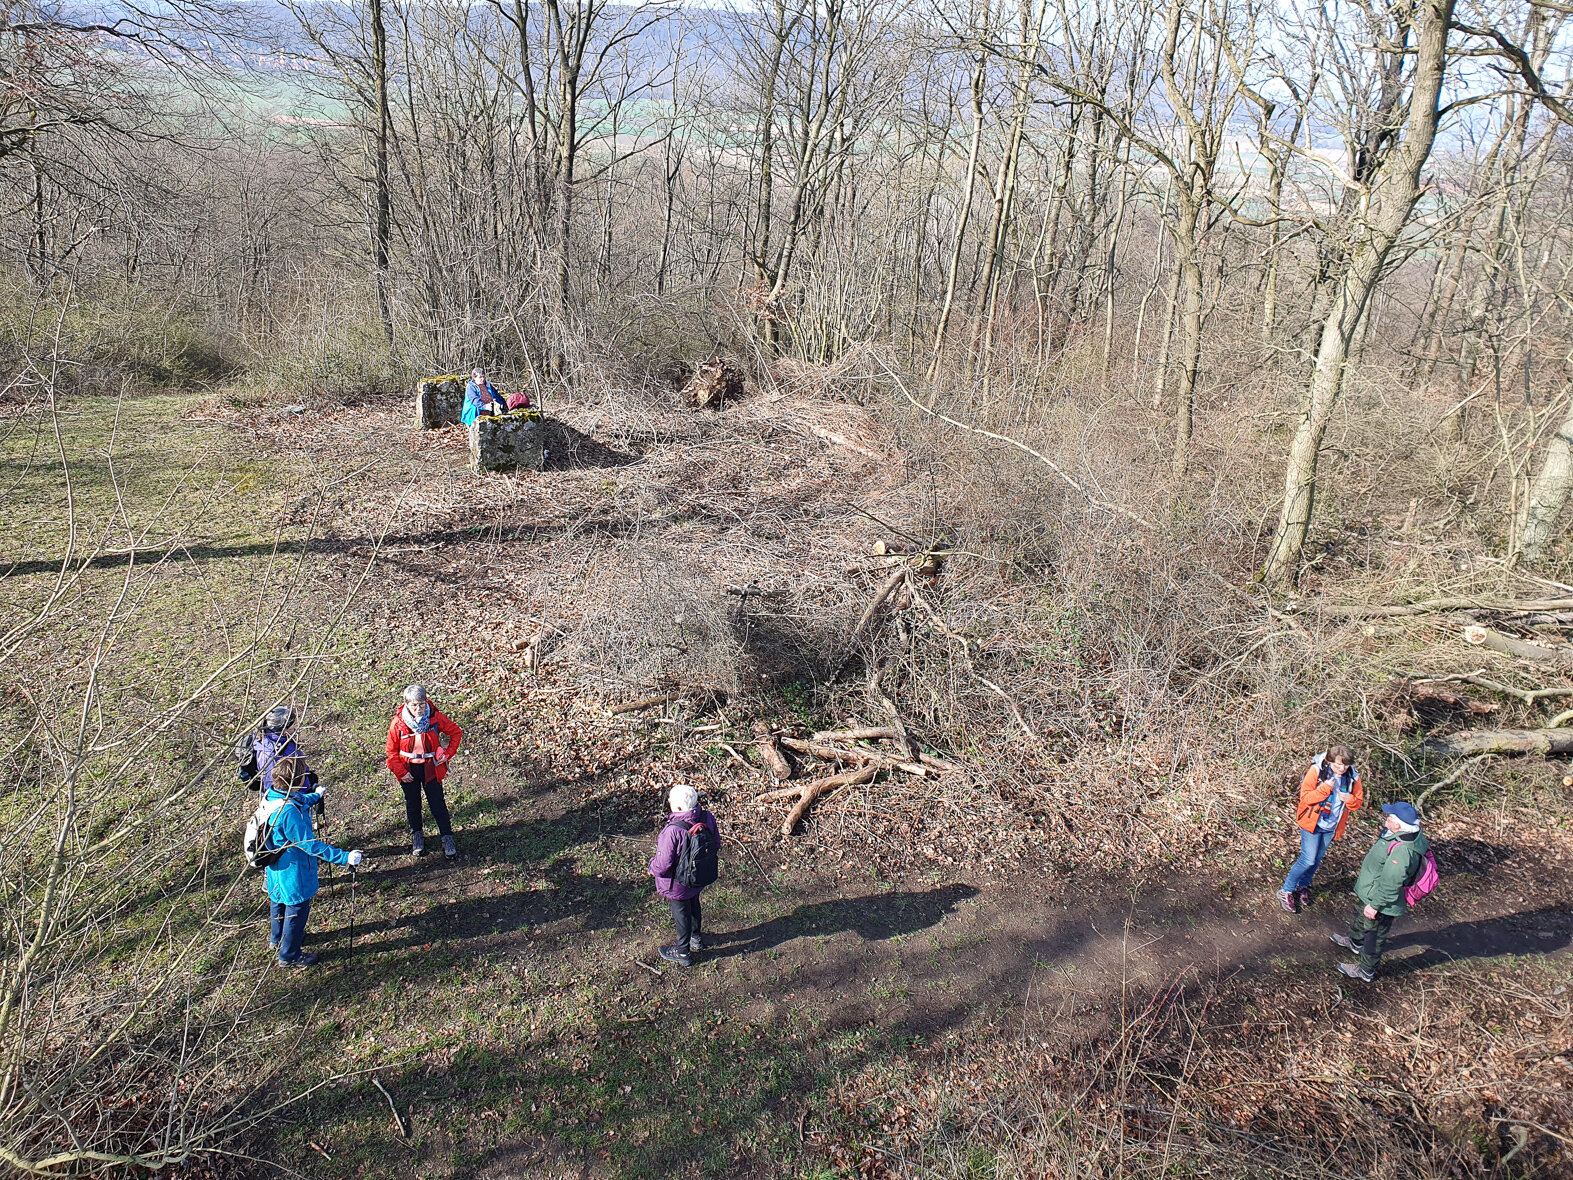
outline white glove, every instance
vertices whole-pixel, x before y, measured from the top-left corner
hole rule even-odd
[[[348,853],[348,865],[353,868],[359,866],[363,859],[363,853],[359,850],[353,850]]]
[[[400,783],[409,784],[413,782],[413,774],[407,773],[400,777]]]

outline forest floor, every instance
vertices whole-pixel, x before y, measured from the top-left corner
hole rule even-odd
[[[1564,1127],[1572,1091],[1573,828],[1566,810],[1541,814],[1504,799],[1445,805],[1431,826],[1444,886],[1396,928],[1388,967],[1374,985],[1351,984],[1333,969],[1341,954],[1327,939],[1353,912],[1348,888],[1376,823],[1361,815],[1323,868],[1313,909],[1285,915],[1273,893],[1294,850],[1286,787],[1277,806],[1227,804],[1162,855],[1134,864],[1072,856],[1057,817],[982,789],[976,776],[847,790],[824,801],[800,835],[778,835],[785,807],[755,798],[770,782],[736,753],[751,740],[751,715],[728,706],[616,716],[578,647],[524,669],[524,639],[594,615],[595,563],[631,532],[654,531],[672,562],[693,562],[730,587],[822,575],[867,550],[849,501],[887,521],[900,516],[901,488],[871,424],[840,415],[832,442],[813,431],[813,405],[784,416],[746,405],[732,418],[641,420],[635,407],[560,407],[574,440],[542,475],[473,477],[460,431],[413,432],[407,406],[236,410],[215,399],[157,398],[136,405],[144,470],[167,461],[189,435],[245,462],[243,529],[214,525],[186,546],[193,564],[227,568],[309,555],[299,606],[303,619],[347,598],[352,622],[344,655],[314,682],[301,744],[332,786],[326,839],[368,853],[359,875],[326,870],[306,946],[324,955],[316,970],[286,973],[271,965],[261,891],[228,914],[283,1026],[299,1029],[291,1085],[339,1079],[281,1114],[249,1148],[256,1172],[328,1177],[1009,1175],[1023,1127],[1022,1087],[1041,1108],[1073,1109],[1097,1084],[1054,1092],[1055,1068],[1096,1059],[1122,1087],[1113,1118],[1169,1153],[1179,1114],[1149,1134],[1126,1065],[1181,1026],[1194,1035],[1184,1061],[1212,1061],[1207,1110],[1238,1146],[1241,1175],[1289,1150],[1274,1092],[1309,1084],[1330,1103],[1362,1103],[1418,1141],[1454,1140],[1483,1176],[1514,1137],[1534,1130],[1538,1174],[1569,1174]],[[421,679],[467,733],[448,784],[461,858],[410,857],[398,793],[381,764],[381,738],[404,682]],[[723,879],[704,896],[707,948],[686,971],[655,956],[670,924],[644,870],[674,781],[696,782],[726,833]],[[808,725],[826,723],[787,681],[780,708]],[[1300,1150],[1278,1172],[1339,1175]],[[12,578],[49,576],[43,555],[13,565]],[[276,515],[304,539],[258,539]],[[373,1072],[401,1112],[396,1126]],[[248,804],[236,788],[236,832]]]

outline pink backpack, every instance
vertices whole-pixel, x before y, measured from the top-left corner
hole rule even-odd
[[[1440,878],[1434,854],[1428,850],[1424,855],[1420,871],[1414,883],[1406,887],[1404,893],[1406,905],[1411,908],[1437,888]],[[1389,853],[1398,841],[1390,842]]]

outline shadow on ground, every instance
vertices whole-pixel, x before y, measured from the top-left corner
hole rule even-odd
[[[1437,929],[1395,934],[1388,943],[1389,954],[1394,957],[1384,964],[1384,971],[1408,972],[1449,962],[1507,956],[1549,954],[1566,950],[1573,941],[1573,915],[1563,906],[1551,906],[1530,911],[1476,920],[1456,922]],[[1398,954],[1416,947],[1423,948],[1419,953]]]
[[[893,892],[854,897],[845,897],[799,906],[790,912],[748,928],[726,932],[706,931],[707,942],[714,950],[713,957],[723,958],[772,948],[799,937],[825,937],[848,931],[870,941],[916,932],[936,925],[962,901],[978,895],[978,889],[970,885],[954,884],[920,892]]]

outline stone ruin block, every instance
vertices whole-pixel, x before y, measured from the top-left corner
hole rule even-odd
[[[418,381],[415,410],[418,429],[432,429],[456,424],[460,421],[468,376],[463,374],[429,377]]]
[[[530,409],[499,416],[483,415],[469,426],[469,437],[472,465],[477,472],[498,472],[524,470],[543,471],[546,454],[546,424],[535,410]]]

